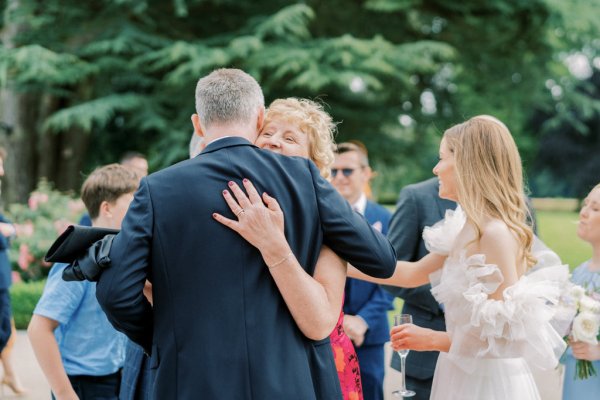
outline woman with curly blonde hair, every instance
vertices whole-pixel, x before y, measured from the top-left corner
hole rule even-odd
[[[330,178],[330,166],[334,159],[334,133],[336,129],[336,125],[329,114],[325,112],[321,105],[309,99],[287,98],[274,100],[268,108],[264,125],[255,143],[259,147],[291,156],[301,156],[312,160],[319,169],[323,178]],[[277,132],[282,135],[275,140],[274,136]],[[301,142],[299,146],[295,146],[296,140]],[[302,133],[293,137],[293,133]]]
[[[282,262],[269,270],[300,330],[310,339],[320,340],[329,336],[344,400],[362,400],[363,396],[358,358],[352,343],[343,328],[343,314],[342,310],[347,267],[345,263],[328,248],[323,246],[313,276],[308,275],[291,253]],[[330,177],[330,167],[334,159],[334,147],[333,136],[336,126],[332,119],[319,104],[307,99],[287,98],[273,101],[267,111],[264,126],[254,144],[258,147],[289,156],[299,156],[312,160],[320,170],[322,177]],[[275,224],[270,224],[273,220],[269,218],[261,201],[259,205],[244,208],[244,218],[234,225],[229,220],[218,214],[215,218],[220,222],[233,229],[251,243],[255,243],[253,237],[271,237],[273,244],[279,243],[285,247],[288,243],[279,228],[284,226],[281,211],[277,215],[281,219]],[[237,209],[231,194],[226,193],[225,198],[232,209]],[[249,181],[244,181],[245,188],[254,195],[259,196]],[[240,188],[235,185],[231,188],[236,197],[244,196]],[[263,253],[269,249],[258,248]],[[272,199],[267,194],[265,198]]]

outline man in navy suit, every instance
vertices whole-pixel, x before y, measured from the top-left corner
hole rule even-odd
[[[252,146],[264,120],[264,101],[261,89],[254,79],[240,70],[220,69],[199,80],[196,90],[196,112],[192,117],[195,132],[204,138],[206,146],[200,155],[143,178],[110,252],[112,266],[104,271],[97,284],[97,298],[114,326],[151,353],[151,367],[156,369],[155,399],[299,399],[341,399],[341,392],[328,337],[318,342],[309,340],[298,329],[259,252],[236,233],[212,219],[213,211],[234,218],[221,195],[228,182],[249,178],[260,192],[267,192],[278,200],[285,215],[285,234],[298,261],[312,274],[321,246],[326,244],[341,257],[369,275],[389,277],[395,269],[395,253],[387,239],[370,227],[366,220],[354,212],[329,183],[322,179],[316,166],[306,159],[283,156]],[[153,283],[153,309],[142,293],[146,278]]]
[[[428,253],[422,238],[423,229],[434,224],[443,218],[446,210],[456,208],[456,203],[442,199],[438,195],[439,183],[437,178],[433,178],[426,181],[404,187],[400,193],[396,209],[392,217],[388,237],[396,251],[398,260],[417,261]],[[417,288],[407,289],[390,286],[384,286],[388,291],[404,300],[403,313],[413,315],[413,324],[439,331],[445,331],[445,323],[443,310],[430,292],[431,286],[428,284]],[[416,392],[415,400],[429,399],[434,371],[439,352],[420,352],[412,351],[408,356],[406,362],[406,373],[407,387]],[[392,365],[394,369],[400,370],[400,357],[394,352],[392,359]]]
[[[389,329],[387,315],[387,311],[393,308],[392,302],[394,298],[385,291],[379,285],[359,280],[348,278],[345,286],[344,313],[344,330],[354,343],[359,362],[364,400],[383,400],[384,358],[384,345],[389,339]],[[364,189],[367,185],[372,175],[368,160],[367,150],[355,143],[342,143],[337,146],[335,158],[332,168],[333,185],[358,213],[362,214],[373,227],[385,235],[387,232],[391,214],[387,209],[367,199]]]

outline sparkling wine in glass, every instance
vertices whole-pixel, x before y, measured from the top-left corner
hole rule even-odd
[[[401,397],[401,398],[414,396],[416,394],[414,391],[406,389],[406,378],[405,369],[406,358],[409,353],[408,349],[398,350],[397,352],[400,357],[401,361],[402,389],[392,392],[397,397]],[[412,323],[412,316],[409,314],[399,314],[394,316],[395,319],[394,324],[396,326]]]

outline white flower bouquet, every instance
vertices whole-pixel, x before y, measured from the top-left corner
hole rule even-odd
[[[560,316],[558,319],[565,321],[572,320],[566,331],[560,332],[565,336],[565,340],[578,341],[594,345],[597,345],[600,338],[600,294],[595,290],[587,290],[579,285],[570,284],[568,288],[564,291],[556,314]],[[578,359],[576,362],[576,370],[575,379],[586,379],[597,374],[591,361]]]

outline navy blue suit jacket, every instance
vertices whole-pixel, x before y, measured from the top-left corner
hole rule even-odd
[[[434,224],[443,218],[446,210],[456,208],[456,203],[448,200],[441,199],[438,194],[439,183],[437,178],[433,178],[426,181],[404,187],[400,193],[396,210],[392,216],[388,238],[396,250],[398,260],[417,261],[428,253],[422,238],[423,229]],[[383,286],[394,295],[404,300],[403,313],[411,314],[416,325],[425,327],[440,331],[445,331],[444,313],[430,291],[432,287],[428,284],[417,288],[406,289],[390,286]],[[407,375],[419,379],[432,379],[439,352],[420,352],[412,351],[407,358]],[[396,369],[400,370],[400,360],[395,352],[392,361],[392,366]]]
[[[221,196],[229,181],[250,178],[260,192],[266,191],[278,200],[285,214],[285,234],[300,264],[311,275],[323,243],[364,272],[376,276],[391,276],[395,267],[395,253],[386,238],[372,229],[364,218],[353,212],[347,203],[308,160],[280,155],[259,149],[240,137],[229,137],[210,143],[201,154],[144,178],[124,219],[121,232],[115,237],[111,251],[112,267],[105,270],[97,285],[97,297],[112,324],[151,353],[151,367],[157,368],[154,394],[156,399],[296,399],[301,400],[342,398],[339,383],[328,338],[317,342],[307,339],[297,327],[259,252],[236,233],[215,221],[211,215],[215,212],[234,218]],[[142,294],[146,277],[153,283],[153,309]]]
[[[345,289],[344,313],[348,315],[358,315],[363,318],[369,327],[365,335],[365,339],[362,346],[378,345],[382,345],[389,340],[389,328],[387,316],[387,311],[393,308],[393,297],[377,284],[351,278],[347,278]],[[379,226],[383,235],[387,234],[391,213],[384,207],[368,200],[364,215],[368,222],[373,226],[374,224]]]

